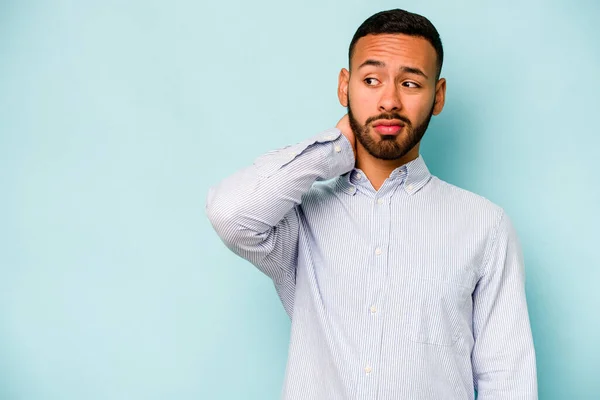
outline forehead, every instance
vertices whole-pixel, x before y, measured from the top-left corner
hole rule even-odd
[[[429,76],[434,76],[437,68],[437,55],[434,48],[429,41],[421,37],[413,36],[402,34],[371,34],[362,37],[356,42],[351,61],[351,68],[355,69],[368,59],[383,61],[390,66],[396,66],[403,65],[420,68],[426,72]]]

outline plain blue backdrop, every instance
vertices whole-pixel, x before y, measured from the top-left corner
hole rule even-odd
[[[434,175],[486,197],[508,210],[520,236],[526,263],[526,288],[537,355],[540,399],[599,399],[600,323],[599,181],[600,5],[595,1],[412,1],[179,1],[3,1],[0,9],[0,400],[180,399],[278,399],[283,381],[290,325],[270,281],[248,263],[229,252],[214,233],[203,211],[208,187],[269,150],[300,141],[334,125],[345,112],[336,98],[337,74],[347,63],[347,47],[359,23],[378,10],[400,7],[426,15],[439,29],[447,53],[442,75],[448,80],[447,105],[440,116],[434,117],[420,149]]]

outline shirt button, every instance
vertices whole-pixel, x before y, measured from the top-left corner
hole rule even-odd
[[[408,190],[412,190],[413,189],[413,185],[411,184],[410,184],[407,186]]]
[[[380,199],[377,199],[377,204],[381,205],[382,203],[383,205],[384,201],[382,198],[378,198]]]
[[[359,173],[356,174],[356,179],[359,180],[361,180],[362,179],[362,175]]]
[[[341,147],[338,145],[337,144],[334,148],[335,152],[341,152]]]
[[[375,251],[376,256],[377,255],[381,255],[382,253],[382,252],[381,248],[377,248]]]
[[[372,372],[372,368],[370,366],[366,366],[364,369],[367,374],[370,374]]]
[[[356,189],[354,186],[350,186],[348,189],[348,192],[352,194],[353,193],[357,190]]]
[[[371,306],[370,308],[370,312],[373,314],[375,314],[377,310],[375,306]]]

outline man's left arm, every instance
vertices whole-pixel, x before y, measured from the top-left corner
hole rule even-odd
[[[525,290],[525,272],[522,252],[516,232],[509,218],[502,209],[488,249],[487,256],[478,282],[473,293],[473,323],[474,345],[471,355],[475,388],[478,393],[478,400],[532,400],[537,399],[537,378],[535,353],[528,312]]]

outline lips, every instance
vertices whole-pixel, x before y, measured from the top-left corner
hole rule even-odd
[[[379,121],[375,121],[373,124],[374,129],[379,133],[385,135],[395,135],[399,133],[404,126],[402,122],[395,120],[381,120]]]

